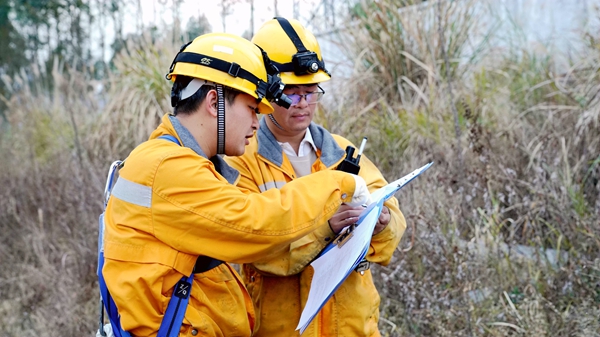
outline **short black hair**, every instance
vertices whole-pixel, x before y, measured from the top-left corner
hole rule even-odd
[[[215,89],[214,85],[210,84],[203,85],[191,96],[178,102],[174,108],[173,114],[176,115],[178,114],[187,115],[191,114],[196,111],[201,104],[205,99],[209,91]],[[173,92],[179,93],[195,78],[178,74],[173,85]],[[223,85],[223,93],[227,103],[232,104],[235,100],[235,98],[242,92]]]

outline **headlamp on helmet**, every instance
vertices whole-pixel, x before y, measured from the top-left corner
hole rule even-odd
[[[311,73],[316,73],[320,68],[320,62],[316,53],[311,51],[307,51],[305,52],[300,52],[293,55],[292,59],[293,67],[295,75],[305,75]]]
[[[260,83],[256,91],[261,91],[266,98],[270,101],[286,109],[288,109],[291,105],[291,99],[286,96],[283,92],[285,85],[281,80],[278,69],[270,59],[265,51],[261,47],[257,46],[261,51],[265,68],[267,72],[267,82]]]
[[[279,75],[268,75],[268,83],[262,82],[265,86],[266,96],[267,100],[276,104],[286,109],[290,108],[292,101],[283,92],[285,85],[280,79]]]
[[[274,62],[280,70],[284,72],[293,71],[296,76],[312,74],[316,73],[320,70],[323,70],[326,74],[330,75],[328,71],[325,68],[324,61],[320,60],[316,52],[307,49],[295,30],[287,19],[280,17],[275,17],[275,19],[293,43],[297,50],[297,52],[292,57],[292,62],[290,63],[282,64]]]

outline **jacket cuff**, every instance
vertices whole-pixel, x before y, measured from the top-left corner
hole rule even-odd
[[[328,222],[325,223],[325,224],[316,229],[313,233],[315,237],[324,248],[327,244],[328,244],[333,241],[336,236],[336,235],[330,227]]]

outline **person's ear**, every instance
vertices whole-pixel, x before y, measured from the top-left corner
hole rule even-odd
[[[209,90],[204,101],[204,106],[205,108],[213,117],[217,117],[218,113],[218,108],[217,110],[218,102],[218,95],[215,89],[210,89],[212,90]]]

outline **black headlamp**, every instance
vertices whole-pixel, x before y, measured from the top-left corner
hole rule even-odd
[[[287,19],[280,17],[275,17],[296,48],[298,52],[292,56],[292,62],[284,64],[273,62],[281,72],[294,72],[296,76],[311,74],[315,73],[321,70],[330,75],[325,66],[324,61],[318,59],[318,55],[313,51],[307,50],[296,32]]]
[[[292,58],[292,62],[294,67],[294,71],[295,75],[305,75],[311,73],[316,73],[320,68],[320,62],[316,53],[311,51],[305,51],[307,52],[296,53]]]
[[[268,75],[267,92],[266,96],[268,100],[280,106],[285,109],[288,109],[291,105],[292,101],[283,92],[285,86],[283,82],[281,82],[279,75]]]
[[[265,51],[258,45],[257,46],[261,51],[267,75],[267,82],[261,83],[256,91],[260,91],[267,100],[287,109],[291,106],[291,100],[283,92],[285,85],[281,80],[279,73],[279,70],[270,59]]]

